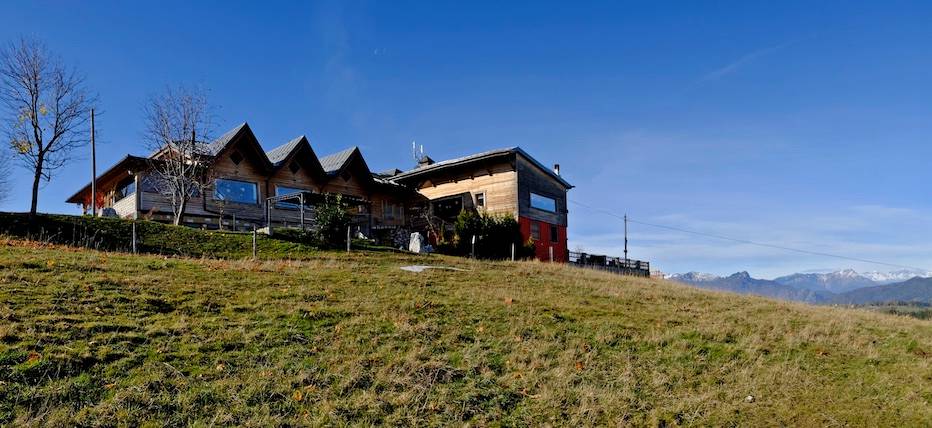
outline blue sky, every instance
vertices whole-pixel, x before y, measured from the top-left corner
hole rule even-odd
[[[932,268],[932,167],[932,102],[932,5],[920,2],[587,2],[582,8],[572,2],[299,2],[268,5],[255,2],[32,2],[0,4],[0,42],[24,35],[37,37],[85,74],[101,101],[99,164],[107,166],[127,153],[141,154],[142,102],[167,85],[180,83],[207,87],[216,110],[217,134],[247,120],[267,149],[304,133],[320,155],[358,144],[373,169],[411,166],[410,143],[416,139],[435,160],[519,144],[545,164],[560,162],[564,176],[576,185],[569,199],[644,221],[811,250]],[[723,274],[745,269],[762,278],[797,271],[843,268],[890,270],[881,266],[803,255],[631,225],[630,257],[646,259],[667,272],[696,270]],[[618,220],[570,203],[570,247],[621,255],[622,226]],[[87,181],[86,159],[60,172],[41,192],[40,210],[75,214],[78,209],[62,201]],[[26,172],[17,168],[14,183],[19,190],[0,210],[28,210]]]

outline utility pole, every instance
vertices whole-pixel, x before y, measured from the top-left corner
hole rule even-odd
[[[624,219],[624,256],[625,262],[627,265],[628,255],[628,248],[627,250],[628,245],[627,228],[628,220],[627,215],[625,212]]]
[[[92,108],[90,113],[91,115],[91,147],[92,169],[91,192],[91,209],[92,216],[97,216],[97,204],[96,197],[97,193],[96,188],[96,158],[95,135],[95,118],[94,109]]]

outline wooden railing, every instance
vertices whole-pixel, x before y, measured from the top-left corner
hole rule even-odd
[[[600,255],[569,251],[569,264],[583,267],[609,271],[621,274],[648,277],[650,276],[650,267],[649,262],[645,261]]]

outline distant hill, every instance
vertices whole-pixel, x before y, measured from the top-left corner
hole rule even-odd
[[[923,278],[917,277],[904,282],[863,288],[846,292],[835,296],[832,303],[847,304],[862,304],[888,302],[911,302],[932,303],[932,278]]]
[[[801,289],[826,292],[841,293],[861,288],[880,285],[879,283],[851,269],[828,273],[798,273],[773,279],[775,282]]]
[[[671,275],[668,279],[706,289],[711,289],[776,298],[780,299],[816,303],[824,303],[832,301],[834,296],[830,292],[800,288],[789,285],[785,285],[772,280],[756,279],[751,277],[748,272],[739,272],[726,277],[691,272],[687,274],[681,274]]]
[[[794,274],[770,280],[753,278],[746,272],[739,272],[726,277],[696,272],[669,275],[666,279],[702,288],[734,292],[816,304],[866,304],[892,302],[909,302],[932,303],[932,278],[917,277],[901,282],[880,285],[870,278],[851,270],[829,273]],[[876,277],[890,278],[897,277],[907,271],[902,271]]]

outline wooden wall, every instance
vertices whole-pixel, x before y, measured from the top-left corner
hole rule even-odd
[[[464,173],[458,173],[451,175],[435,175],[431,180],[421,183],[418,188],[419,193],[431,200],[443,197],[469,192],[475,199],[475,194],[484,192],[486,196],[486,212],[516,216],[518,212],[517,198],[518,184],[518,176],[510,162],[503,162],[478,171],[474,170]],[[474,199],[471,204],[475,203]]]

